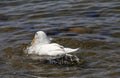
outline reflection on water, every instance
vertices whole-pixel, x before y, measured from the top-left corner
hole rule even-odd
[[[27,78],[50,77],[73,77],[90,78],[97,77],[102,78],[106,77],[111,78],[118,78],[120,75],[120,48],[119,50],[120,44],[120,26],[119,28],[120,22],[120,13],[119,9],[120,1],[118,0],[108,0],[110,1],[101,0],[97,1],[91,0],[59,0],[61,1],[53,0],[4,0],[0,2],[0,56],[0,78]],[[83,68],[75,66],[69,67],[60,66],[45,64],[43,64],[36,60],[31,59],[30,57],[26,55],[23,51],[30,43],[33,38],[34,34],[37,30],[42,30],[46,32],[50,37],[51,35],[54,39],[55,40],[52,42],[56,42],[67,47],[71,47],[73,48],[80,47],[81,49],[79,52],[75,53],[78,57],[83,59],[86,63]]]

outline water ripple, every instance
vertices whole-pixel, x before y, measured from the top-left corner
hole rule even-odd
[[[120,13],[119,9],[120,1],[118,0],[108,0],[110,1],[101,0],[97,1],[93,0],[58,0],[60,1],[54,0],[4,0],[0,2],[0,53],[1,51],[0,60],[0,77],[17,77],[19,78],[24,77],[28,78],[33,77],[59,77],[82,77],[86,78],[90,77],[111,78],[116,78],[120,76],[119,73],[120,64],[119,63],[120,55],[119,51],[120,43],[119,45],[120,39],[120,22]],[[82,49],[77,53],[75,53],[77,56],[82,58],[86,63],[83,68],[77,67],[61,67],[52,65],[44,64],[39,63],[37,60],[34,60],[27,56],[23,51],[30,43],[34,36],[35,32],[41,30],[42,30],[46,32],[48,36],[52,36],[55,40],[53,41],[68,47],[72,47],[74,48],[79,47]],[[13,73],[6,73],[7,71],[11,71]],[[19,71],[22,70],[20,73],[16,71]],[[24,72],[25,69],[28,72]]]

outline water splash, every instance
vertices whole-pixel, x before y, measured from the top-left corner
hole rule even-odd
[[[65,55],[61,55],[53,57],[41,59],[39,59],[41,63],[48,64],[58,65],[63,66],[81,66],[84,62],[84,61],[75,55],[67,54]]]

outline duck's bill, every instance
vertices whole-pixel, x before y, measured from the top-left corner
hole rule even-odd
[[[35,42],[37,36],[36,33],[31,43],[32,46]]]

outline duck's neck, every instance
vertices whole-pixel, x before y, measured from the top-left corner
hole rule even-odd
[[[48,40],[41,40],[37,39],[30,45],[34,46],[46,44],[49,44],[51,42]]]

